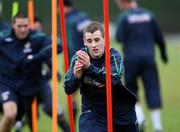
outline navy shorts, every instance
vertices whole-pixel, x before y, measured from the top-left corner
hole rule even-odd
[[[12,101],[16,103],[18,108],[17,120],[19,120],[26,114],[31,110],[31,104],[33,100],[33,97],[26,97],[22,96],[15,91],[10,87],[4,84],[1,84],[0,82],[0,97],[1,103],[2,105],[7,102]]]
[[[156,65],[154,59],[152,59],[145,57],[144,58],[138,57],[137,58],[133,57],[127,57],[124,64],[125,64],[125,78],[126,86],[137,94],[138,88],[137,82],[139,77],[142,79],[145,90],[145,95],[147,103],[149,108],[160,108],[161,106],[161,98],[159,81],[158,77],[158,73]]]
[[[105,117],[100,115],[101,114],[99,114],[92,112],[89,110],[90,111],[86,111],[81,114],[79,120],[79,132],[105,132],[109,131],[107,129],[107,122]],[[126,132],[139,132],[138,125],[137,123],[131,124],[119,124],[113,123],[113,132],[121,132],[119,131]]]

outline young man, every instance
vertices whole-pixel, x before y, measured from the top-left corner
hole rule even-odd
[[[46,114],[51,117],[52,117],[52,92],[51,88],[50,83],[49,83],[52,77],[52,73],[51,71],[52,67],[52,63],[51,58],[50,60],[46,60],[48,61],[41,64],[42,66],[41,73],[41,77],[37,78],[40,84],[40,87],[38,88],[37,97],[38,105],[40,105],[45,113]],[[69,132],[69,125],[66,120],[65,117],[64,112],[62,107],[58,104],[58,116],[57,114],[58,124],[61,129],[62,127],[63,132]],[[39,32],[42,32],[43,27],[41,18],[37,17],[35,17],[34,22],[34,29]],[[14,126],[15,132],[19,132],[22,131],[23,126],[24,122],[23,124],[24,121],[17,121],[15,127]],[[30,111],[27,117],[27,120],[29,121],[29,125],[31,129],[32,128],[32,124],[31,115],[32,112]],[[60,79],[61,78],[59,72],[58,75],[58,79]]]
[[[1,33],[0,42],[0,82],[1,98],[3,106],[3,114],[2,118],[0,122],[0,131],[5,132],[10,132],[13,125],[16,119],[20,120],[23,115],[30,109],[31,103],[34,97],[37,93],[40,85],[37,80],[41,75],[41,63],[45,61],[50,59],[51,55],[51,39],[44,34],[33,31],[30,30],[29,25],[29,21],[27,15],[19,13],[12,19],[12,30],[8,32]],[[58,45],[58,52],[61,52],[62,49],[60,45]]]
[[[86,47],[80,50],[78,50],[71,60],[71,64],[69,69],[65,77],[64,87],[67,94],[71,94],[76,91],[80,85],[80,92],[82,96],[82,112],[80,116],[79,123],[79,132],[107,132],[107,121],[106,114],[107,116],[106,105],[106,85],[105,87],[106,80],[106,76],[104,42],[104,30],[100,23],[93,22],[85,28],[83,33],[84,39],[84,43]],[[112,48],[110,49],[111,55],[111,70],[112,86],[113,122],[113,131],[116,132],[122,131],[125,132],[138,132],[138,127],[136,119],[135,108],[135,102],[136,100],[134,94],[128,89],[124,87],[121,80],[123,73],[123,59],[121,55],[116,50]]]
[[[145,89],[145,93],[148,106],[151,112],[152,123],[154,131],[162,131],[162,126],[160,114],[161,106],[161,102],[160,89],[157,69],[156,64],[154,59],[155,55],[155,44],[157,43],[160,49],[161,57],[163,62],[166,63],[168,62],[165,43],[161,32],[154,16],[150,12],[145,9],[138,7],[138,6],[135,0],[116,0],[117,4],[119,8],[125,11],[120,16],[120,17],[116,34],[116,40],[124,45],[123,46],[125,61],[125,76],[126,86],[137,93],[138,88],[137,83],[137,78],[140,77],[142,78]],[[144,122],[145,120],[141,104],[137,99],[136,109],[137,117],[140,126],[143,132]]]

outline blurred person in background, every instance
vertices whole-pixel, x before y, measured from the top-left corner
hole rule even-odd
[[[159,45],[161,59],[165,63],[169,62],[168,61],[165,42],[163,36],[156,19],[154,15],[147,10],[143,8],[138,7],[136,0],[116,0],[117,5],[120,9],[124,11],[119,18],[117,30],[116,35],[116,41],[123,44],[123,49],[125,60],[125,78],[126,86],[137,93],[138,91],[137,81],[139,76],[142,79],[144,86],[146,101],[151,114],[152,123],[154,132],[162,132],[163,128],[161,120],[161,111],[162,105],[159,80],[157,68],[155,60],[155,44]],[[145,118],[144,114],[140,100],[137,100],[136,107],[136,112],[141,131],[144,131],[145,123]]]
[[[0,36],[0,54],[1,52],[0,61],[0,87],[1,93],[0,97],[3,108],[3,115],[0,121],[0,132],[10,132],[16,120],[21,120],[22,117],[29,112],[32,102],[34,98],[37,94],[40,86],[41,86],[40,82],[36,80],[42,77],[41,72],[42,67],[41,66],[42,63],[45,62],[51,58],[52,47],[51,45],[52,41],[51,38],[44,34],[30,29],[29,24],[29,20],[27,15],[19,12],[13,17],[12,22],[12,26],[11,30],[3,32]],[[60,44],[58,44],[58,53],[62,52],[62,48]]]
[[[52,80],[52,71],[51,73],[52,67],[52,63],[51,59],[46,62],[47,63],[42,64],[42,77],[40,77],[38,81],[39,81],[41,85],[38,91],[37,97],[38,105],[41,105],[43,110],[48,116],[52,117],[52,92],[50,84],[49,85],[51,78]],[[65,116],[63,110],[59,104],[58,105],[58,116],[57,114],[58,124],[61,129],[62,127],[63,132],[69,132],[69,126],[65,118]],[[34,29],[39,32],[42,32],[43,28],[43,22],[41,18],[39,17],[35,17],[34,22]],[[25,122],[21,121],[17,121],[15,127],[15,132],[20,132],[22,131],[23,123]],[[31,111],[28,115],[28,121],[29,123],[31,129],[32,127],[32,118]],[[61,78],[61,76],[59,72],[58,74],[58,79],[60,82]]]
[[[90,19],[87,14],[83,11],[78,10],[73,7],[73,0],[64,0],[64,9],[66,25],[67,39],[68,56],[69,60],[69,66],[72,58],[72,57],[75,53],[75,52],[83,47],[84,47],[83,36],[83,31],[84,27],[85,27],[91,23]],[[73,107],[74,119],[76,122],[77,108],[76,97],[76,93],[74,93],[73,96]]]
[[[34,21],[34,29],[38,31],[39,32],[43,32],[43,22],[41,18],[37,16],[35,16]]]

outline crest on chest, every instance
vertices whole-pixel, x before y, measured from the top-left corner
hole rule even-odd
[[[28,42],[24,45],[23,53],[27,53],[25,54],[32,52],[31,44],[32,43]]]
[[[11,37],[7,37],[7,39],[6,37],[4,41],[9,43],[13,41],[13,38]]]

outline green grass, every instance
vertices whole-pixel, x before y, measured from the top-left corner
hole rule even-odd
[[[157,49],[156,58],[158,65],[159,74],[160,78],[162,95],[163,101],[162,120],[163,120],[164,132],[180,132],[180,125],[179,127],[180,119],[180,102],[179,104],[180,98],[180,49],[180,45],[178,45],[178,42],[169,40],[168,43],[168,49],[169,63],[165,66],[160,59],[160,55]],[[48,117],[41,111],[41,115],[38,124],[38,132],[51,132],[52,128],[51,127],[51,119]],[[139,80],[140,90],[141,99],[145,110],[145,114],[147,118],[147,125],[146,132],[152,132],[152,126],[150,118],[150,115],[144,100],[143,92],[141,80]],[[64,108],[66,114],[67,119],[68,117],[67,102],[67,98],[64,92],[63,86],[62,82],[60,82],[58,88],[58,97],[61,104]],[[59,69],[64,76],[63,70],[63,66],[62,55],[60,55],[59,58]],[[120,50],[120,46],[114,43],[113,42],[112,46]],[[29,132],[28,128],[26,127],[24,131],[25,132]],[[80,105],[80,97],[78,97],[79,103],[79,107]],[[61,130],[57,131],[61,132]]]

